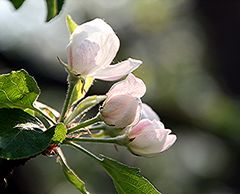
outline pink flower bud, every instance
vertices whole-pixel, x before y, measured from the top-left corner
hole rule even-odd
[[[137,112],[139,105],[142,102],[137,98],[133,97],[129,95],[116,95],[107,100],[104,105],[102,111],[101,109],[101,114],[104,119],[104,120],[108,125],[112,125],[121,128],[123,128],[132,123],[133,123],[137,115]]]
[[[171,146],[173,145],[176,140],[176,135],[172,134],[170,129],[165,129],[163,123],[157,120],[141,119],[139,123],[129,129],[128,133],[128,137],[130,141],[129,145],[128,143],[128,148],[135,154],[145,156],[149,156],[162,152],[166,150]]]
[[[124,128],[130,125],[134,124],[139,121],[141,110],[141,102],[140,97],[142,97],[146,91],[146,87],[142,80],[141,81],[138,77],[137,79],[133,74],[130,74],[126,79],[117,83],[113,85],[107,94],[107,99],[106,99],[100,112],[103,120],[109,125],[112,125],[119,128]]]
[[[110,81],[117,80],[133,71],[142,63],[141,61],[129,58],[129,59],[119,63],[115,65],[110,65],[116,55],[119,48],[120,43],[118,38],[110,26],[101,19],[95,19],[91,21],[78,26],[74,31],[70,37],[70,41],[67,47],[68,53],[68,64],[71,71],[76,74],[79,74],[84,77],[91,76],[97,79],[105,80]]]

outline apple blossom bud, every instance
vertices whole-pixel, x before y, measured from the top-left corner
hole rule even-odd
[[[102,118],[105,123],[109,125],[112,125],[118,128],[124,128],[130,125],[135,124],[139,121],[140,117],[141,109],[141,104],[142,104],[140,99],[144,94],[146,90],[146,87],[142,80],[141,81],[138,77],[137,79],[133,74],[129,74],[127,78],[124,80],[117,83],[113,85],[107,94],[107,98],[104,103],[102,108],[100,111]]]
[[[135,98],[129,95],[116,95],[111,98],[105,102],[101,111],[101,116],[102,114],[103,119],[108,125],[112,125],[119,128],[123,128],[133,123],[136,117],[138,108],[141,101],[137,98]]]
[[[76,28],[71,35],[69,43],[67,47],[68,55],[68,63],[70,71],[77,75],[81,75],[82,77],[91,76],[95,78],[108,81],[112,81],[117,80],[128,74],[137,68],[142,62],[139,60],[132,59],[130,58],[115,65],[110,65],[116,55],[117,51],[119,50],[120,42],[110,25],[109,25],[101,19],[98,18],[91,21],[78,26]]]
[[[158,153],[162,152],[166,150],[171,146],[173,145],[176,140],[176,135],[172,134],[170,129],[165,129],[163,123],[157,120],[141,119],[139,123],[132,127],[128,129],[128,137],[130,142],[128,145],[128,147],[134,154],[144,156],[151,156]]]

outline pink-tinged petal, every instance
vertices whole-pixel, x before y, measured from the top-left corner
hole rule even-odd
[[[134,126],[130,129],[129,128],[128,138],[131,139],[132,139],[141,134],[144,129],[151,127],[152,124],[150,120],[144,119],[142,120],[140,120],[138,124]]]
[[[139,103],[138,102],[138,106],[136,112],[135,118],[133,122],[132,121],[131,126],[134,126],[140,121],[141,117],[142,102],[141,99],[137,98]]]
[[[93,76],[97,79],[108,81],[113,81],[118,80],[123,77],[127,75],[133,71],[137,68],[142,64],[142,61],[129,58],[130,59],[121,62],[114,65],[110,65],[102,69],[100,69],[92,74],[92,76]]]
[[[146,117],[146,119],[155,120],[160,120],[160,119],[156,113],[150,106],[144,103],[142,103],[142,106],[141,119],[145,119]]]
[[[97,41],[101,49],[100,49],[96,58],[96,65],[101,69],[108,67],[112,62],[116,55],[119,49],[120,43],[119,39],[118,38],[115,33],[111,33],[109,34],[105,34],[95,38],[96,37],[91,37],[91,39],[95,39],[95,42],[98,37],[98,41]],[[96,71],[98,70],[97,68]]]
[[[129,74],[126,79],[119,82],[118,82],[112,86],[107,94],[108,97],[110,97],[114,95],[118,95],[125,94],[131,95],[135,97],[140,98],[144,95],[146,91],[146,87],[143,81],[140,79],[136,77],[132,74]]]
[[[120,45],[120,41],[112,29],[107,23],[100,19],[95,19],[91,21],[78,26],[71,36],[70,38],[70,42],[68,46],[68,62],[72,70],[84,76],[92,74],[99,69],[105,68],[105,67],[109,66],[112,61],[116,55]]]
[[[68,54],[68,64],[70,65],[70,69],[76,73],[76,74],[87,75],[89,74],[92,69],[96,68],[96,62],[95,58],[96,58],[100,49],[99,45],[94,42],[88,41],[90,40],[85,39],[78,44],[70,42],[67,48]]]
[[[107,125],[112,125],[118,128],[124,128],[131,124],[132,124],[136,117],[137,111],[139,104],[139,99],[133,97],[129,95],[116,95],[118,96],[114,96],[111,98],[106,100],[101,111],[101,115],[105,123],[109,124]]]
[[[165,129],[163,124],[160,121],[156,120],[151,121],[147,119],[143,119],[139,121],[139,123],[129,129],[128,130],[128,138],[130,139],[130,143],[128,144],[128,148],[134,153],[138,155],[147,156],[151,156],[158,153],[162,152],[169,148],[176,140],[176,136],[172,134],[170,129]]]
[[[177,138],[176,135],[172,134],[168,135],[165,143],[161,151],[162,152],[166,150],[174,144]]]
[[[99,32],[109,33],[113,33],[114,32],[110,25],[109,25],[103,20],[99,18],[97,18],[88,22],[86,22],[78,26],[77,27],[74,31],[72,35],[73,37],[73,35],[78,33],[82,33],[84,32],[85,34]]]

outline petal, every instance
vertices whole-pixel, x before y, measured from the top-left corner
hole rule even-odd
[[[148,118],[146,119],[155,120],[153,119],[157,120],[161,120],[160,119],[156,113],[150,106],[144,103],[142,103],[141,119]]]
[[[168,135],[165,143],[161,151],[162,152],[166,150],[174,144],[177,138],[176,135],[172,134]]]
[[[91,21],[78,26],[71,36],[70,38],[70,42],[68,46],[69,59],[68,60],[71,66],[77,66],[76,70],[80,73],[91,74],[98,70],[106,67],[110,65],[116,54],[119,48],[120,43],[118,38],[112,29],[107,23],[100,19],[95,19]]]
[[[74,32],[84,34],[82,35],[86,34],[88,40],[97,43],[100,47],[100,49],[96,58],[96,64],[97,66],[102,68],[106,67],[111,64],[111,63],[115,57],[117,52],[119,49],[120,43],[119,39],[113,30],[110,25],[109,25],[104,21],[101,19],[97,18],[89,22],[83,24],[78,27]]]
[[[134,138],[142,133],[142,131],[146,128],[152,127],[151,126],[152,124],[150,120],[144,119],[143,119],[139,121],[136,125],[129,129],[128,134],[128,138],[130,139]]]
[[[91,70],[95,68],[96,66],[96,61],[95,59],[98,54],[99,49],[100,51],[100,46],[94,42],[88,41],[90,40],[84,39],[86,40],[82,40],[81,42],[77,40],[72,40],[74,41],[70,42],[67,48],[68,54],[68,64],[70,65],[70,69],[76,73],[77,74],[85,75],[85,76],[89,74]]]
[[[139,103],[139,99],[131,96],[129,95],[116,95],[109,99],[107,99],[103,106],[102,110],[100,111],[103,119],[108,125],[113,125],[118,128],[124,128],[133,123],[134,119],[135,120],[138,109]]]
[[[114,65],[110,65],[105,68],[101,69],[100,69],[93,74],[93,76],[97,79],[99,79],[107,81],[113,81],[118,80],[124,76],[125,76],[132,72],[133,71],[137,68],[142,64],[142,61],[129,58],[130,59],[121,62]]]
[[[136,77],[132,74],[129,74],[126,79],[117,83],[112,86],[107,94],[108,97],[110,97],[114,95],[126,94],[131,95],[134,97],[140,98],[144,95],[146,91],[146,87],[143,81],[140,79]]]

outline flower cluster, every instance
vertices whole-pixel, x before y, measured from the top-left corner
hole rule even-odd
[[[114,84],[106,94],[106,98],[101,107],[97,118],[99,118],[92,123],[95,124],[101,121],[110,128],[115,129],[122,129],[120,134],[124,137],[124,141],[116,141],[116,143],[127,146],[131,152],[137,155],[148,156],[159,153],[169,148],[176,140],[176,136],[172,134],[170,129],[166,129],[155,112],[147,105],[141,102],[141,97],[146,93],[146,86],[142,80],[134,76],[131,72],[137,68],[142,64],[142,61],[130,58],[114,65],[111,64],[119,49],[120,41],[110,26],[101,19],[95,19],[91,21],[78,26],[75,28],[70,37],[70,41],[67,47],[68,55],[68,69],[71,74],[85,80],[88,76],[96,79],[108,81],[115,81],[125,77],[125,79]],[[80,127],[72,129],[73,132]]]

